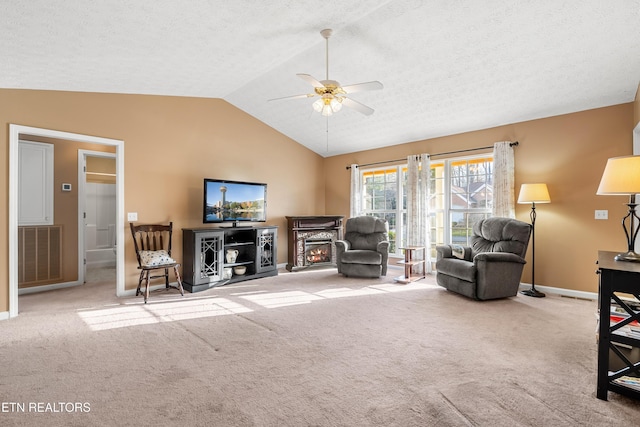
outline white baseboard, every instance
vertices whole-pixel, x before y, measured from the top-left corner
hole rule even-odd
[[[0,321],[7,320],[10,318],[9,312],[7,311],[3,312],[0,312]]]
[[[598,293],[589,292],[572,290],[568,289],[536,285],[536,289],[542,292],[556,294],[561,296],[584,299],[589,300],[598,300]],[[532,285],[524,283],[520,283],[520,289],[523,290],[530,289]]]
[[[30,294],[33,293],[59,289],[76,286],[80,285],[81,283],[77,281],[72,282],[67,282],[48,285],[36,286],[20,289],[18,291],[18,295]]]

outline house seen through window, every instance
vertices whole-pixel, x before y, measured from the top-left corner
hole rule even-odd
[[[491,215],[493,200],[493,185],[492,178],[493,158],[488,155],[441,160],[432,160],[430,167],[430,196],[429,201],[431,232],[432,259],[435,259],[435,245],[454,244],[469,245],[474,223]],[[399,248],[404,247],[406,239],[406,200],[407,164],[395,166],[360,170],[363,187],[362,196],[363,214],[385,219],[389,222],[390,255],[403,256]]]

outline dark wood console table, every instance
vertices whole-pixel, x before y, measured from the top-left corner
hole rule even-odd
[[[621,261],[614,261],[615,252],[599,251],[598,256],[599,292],[598,362],[596,398],[607,400],[608,391],[613,391],[631,397],[640,398],[640,388],[629,387],[621,383],[619,378],[627,376],[640,378],[640,361],[630,355],[629,350],[640,348],[640,334],[637,338],[628,332],[630,326],[640,322],[640,263]],[[623,320],[616,322],[611,322],[612,304],[618,309],[620,316]],[[622,367],[618,369],[613,366],[614,362],[622,363]]]
[[[189,292],[197,292],[214,287],[251,279],[277,275],[277,226],[265,226],[183,229],[183,288]],[[226,255],[232,252],[233,258]]]
[[[343,231],[342,224],[344,216],[333,216],[323,215],[321,216],[287,216],[288,228],[288,262],[286,266],[288,271],[295,271],[311,267],[324,266],[337,266],[336,257],[335,241],[343,239]]]

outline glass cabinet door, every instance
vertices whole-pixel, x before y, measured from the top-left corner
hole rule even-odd
[[[277,232],[277,228],[270,228],[268,229],[263,229],[258,231],[257,236],[257,246],[258,252],[256,270],[257,273],[277,269],[277,255],[276,250]]]
[[[222,256],[223,242],[223,233],[218,232],[208,233],[199,234],[196,240],[196,254],[199,253],[199,257],[196,257],[197,284],[210,283],[222,280],[222,268],[223,260]]]

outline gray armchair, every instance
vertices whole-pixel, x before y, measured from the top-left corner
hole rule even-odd
[[[384,220],[369,216],[362,216],[348,219],[345,224],[345,233],[344,240],[335,241],[336,249],[336,257],[338,272],[346,276],[373,277],[385,276],[387,272],[389,246],[388,235],[388,223]]]
[[[472,247],[437,246],[436,279],[439,285],[451,291],[479,300],[485,300],[509,297],[517,295],[523,269],[526,262],[524,258],[526,253],[531,232],[531,224],[510,218],[492,217],[476,222],[473,227],[473,235],[471,241]]]

